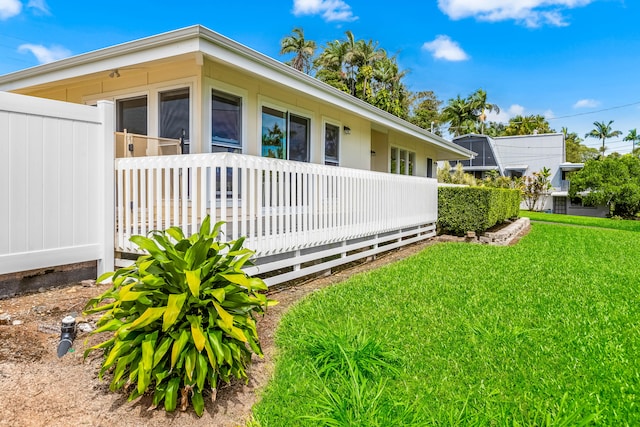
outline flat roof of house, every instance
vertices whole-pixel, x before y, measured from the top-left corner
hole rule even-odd
[[[144,62],[163,60],[180,55],[199,52],[208,57],[235,67],[253,72],[268,80],[282,84],[325,102],[335,105],[369,120],[374,124],[406,134],[435,145],[438,150],[438,158],[452,160],[473,158],[475,153],[441,137],[337,89],[319,80],[224,36],[201,25],[192,26],[108,47],[0,76],[0,90],[9,91],[42,85],[70,78],[132,66]]]

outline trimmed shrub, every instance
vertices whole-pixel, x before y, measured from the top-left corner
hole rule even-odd
[[[461,236],[470,231],[481,233],[492,227],[509,219],[518,217],[521,194],[519,190],[498,188],[476,187],[442,187],[438,187],[438,226],[439,232]]]

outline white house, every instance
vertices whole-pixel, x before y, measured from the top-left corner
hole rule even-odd
[[[479,179],[485,178],[488,171],[497,171],[500,176],[515,177],[529,176],[545,168],[549,168],[552,189],[548,196],[542,209],[562,214],[597,216],[605,216],[606,212],[601,208],[583,206],[581,202],[571,201],[568,197],[569,182],[568,173],[579,170],[585,165],[574,163],[566,162],[566,156],[564,134],[560,133],[539,134],[516,136],[490,137],[486,135],[470,134],[464,135],[454,138],[453,143],[475,152],[477,156],[468,160],[461,161],[464,171],[472,174]]]
[[[411,124],[202,26],[192,26],[0,76],[0,91],[90,106],[106,101],[102,108],[111,108],[115,163],[114,250],[119,257],[135,251],[128,241],[129,236],[179,224],[188,231],[196,228],[204,214],[226,222],[226,237],[247,236],[247,246],[256,250],[258,266],[251,272],[278,276],[269,283],[276,283],[431,236],[437,219],[437,196],[434,161],[471,159],[472,151]],[[34,136],[16,137],[29,131],[14,127],[10,136],[0,133],[0,144],[25,144]],[[17,203],[0,221],[21,221],[29,215],[29,204]],[[31,156],[52,136],[42,132],[40,144],[29,150]],[[6,106],[8,121],[14,116]],[[16,161],[8,156],[5,163]]]

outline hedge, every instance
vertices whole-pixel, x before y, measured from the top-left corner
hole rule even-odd
[[[498,188],[480,187],[457,187],[439,186],[438,191],[438,229],[441,234],[450,234],[461,236],[470,231],[481,233],[492,227],[509,219],[518,217],[521,195],[520,190]]]

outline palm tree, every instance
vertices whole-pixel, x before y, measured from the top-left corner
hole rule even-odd
[[[475,119],[469,103],[459,95],[455,98],[449,99],[447,104],[442,111],[442,116],[444,120],[450,123],[449,132],[455,136],[459,136],[467,133],[471,133],[475,131]]]
[[[305,40],[303,28],[296,27],[292,30],[292,34],[286,37],[281,40],[281,47],[280,54],[286,54],[293,53],[294,57],[289,61],[289,65],[298,70],[308,74],[311,70],[312,58],[315,52],[316,46],[315,41]]]
[[[470,107],[473,114],[481,124],[481,134],[484,129],[484,122],[486,119],[486,111],[499,113],[500,109],[497,104],[492,104],[487,102],[487,93],[482,89],[478,89],[477,91],[468,97],[468,102],[470,103]]]
[[[635,148],[636,145],[640,144],[640,135],[637,134],[637,130],[635,128],[630,130],[628,134],[623,140],[632,142],[631,152],[633,155]]]
[[[497,104],[492,104],[487,102],[487,93],[483,89],[479,89],[468,97],[468,101],[471,105],[471,109],[478,118],[483,122],[486,118],[486,112],[489,111],[489,112],[494,111],[499,114],[500,110]]]
[[[356,80],[362,79],[362,93],[360,98],[364,100],[369,100],[371,94],[368,85],[373,76],[373,66],[376,61],[380,60],[386,56],[386,51],[378,49],[378,44],[370,40],[366,42],[363,40],[358,40],[352,53],[352,61],[358,68],[358,79]]]
[[[605,143],[605,139],[621,136],[622,132],[618,130],[612,130],[611,125],[614,121],[612,120],[605,124],[603,120],[603,122],[593,122],[595,128],[590,131],[590,132],[585,134],[585,138],[590,137],[600,139],[602,140],[602,146],[600,150],[602,153],[601,155],[603,158],[606,150]]]

